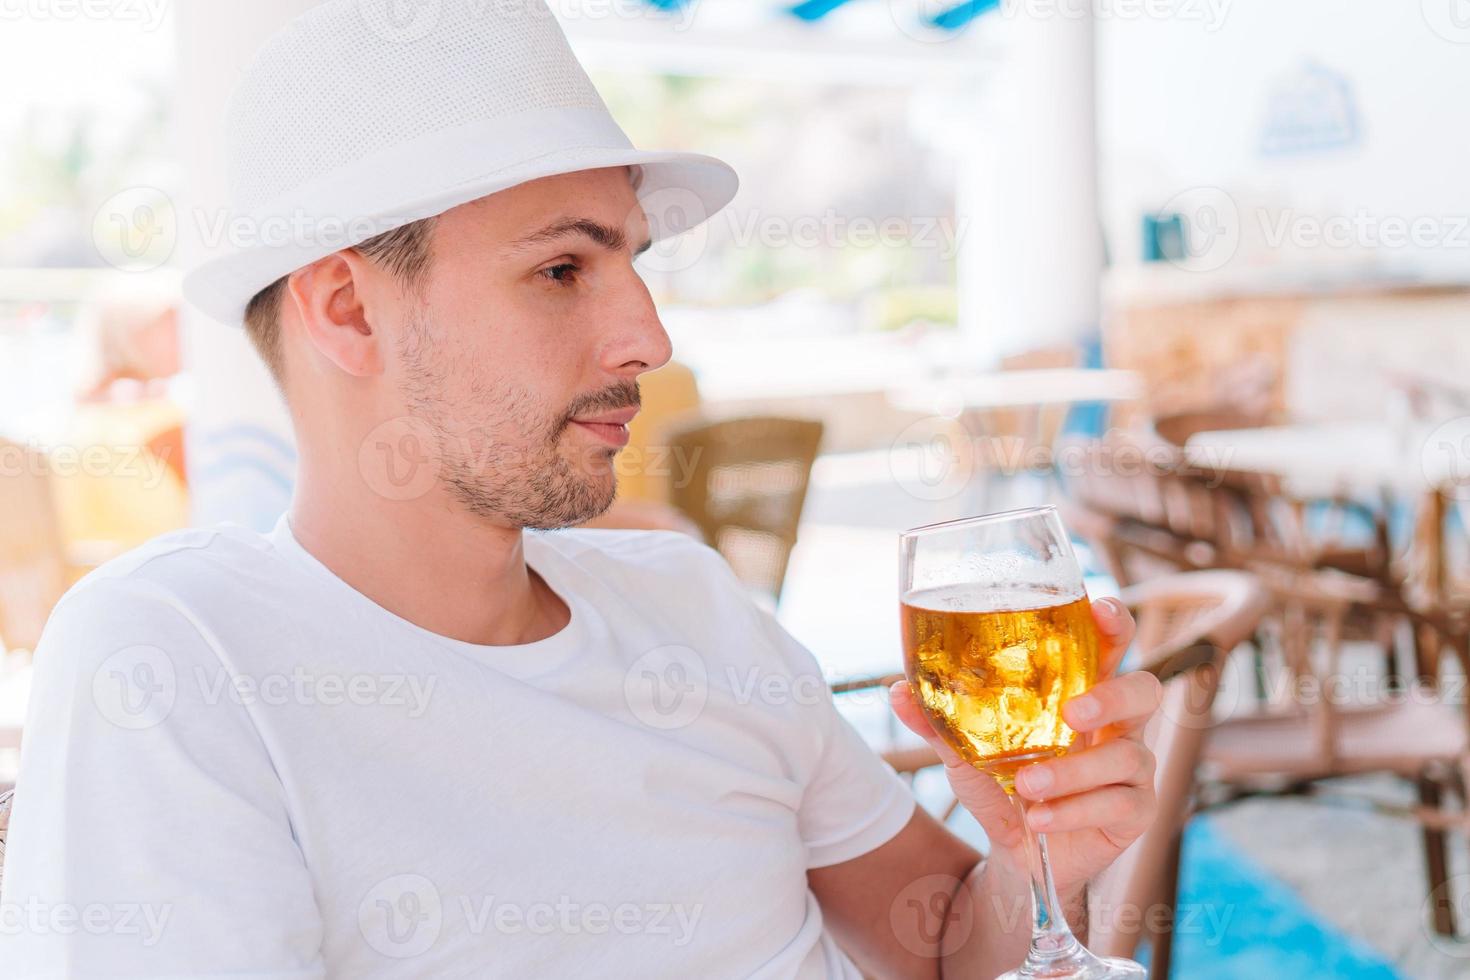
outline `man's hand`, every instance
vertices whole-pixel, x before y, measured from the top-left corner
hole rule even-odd
[[[1113,598],[1093,603],[1093,613],[1100,632],[1099,681],[1093,688],[1063,704],[1063,719],[1079,734],[1078,745],[1066,756],[1029,766],[1017,773],[1016,791],[1027,800],[1040,801],[1030,809],[1029,820],[1033,830],[1047,834],[1049,855],[1058,894],[1065,905],[1071,905],[1087,882],[1110,864],[1151,824],[1155,814],[1154,757],[1142,742],[1142,729],[1160,703],[1161,687],[1154,675],[1140,672],[1111,677],[1134,635],[1134,621],[1124,606]],[[1002,861],[1024,879],[1027,864],[1018,808],[992,777],[968,764],[937,736],[923,714],[907,682],[900,681],[891,687],[891,705],[899,718],[937,750],[958,800],[977,818],[992,843],[991,861]]]

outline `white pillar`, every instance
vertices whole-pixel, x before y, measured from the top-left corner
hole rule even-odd
[[[218,323],[185,303],[181,317],[185,367],[194,381],[194,399],[186,432],[193,519],[197,525],[230,520],[266,531],[287,505],[295,471],[295,449],[284,405],[239,325]],[[177,83],[175,93],[174,137],[182,176],[177,211],[180,232],[177,259],[188,269],[202,253],[199,217],[221,207],[226,199],[224,108],[236,79],[265,38],[317,0],[252,0],[248,3],[221,3],[216,0],[179,0],[176,12]]]
[[[999,65],[977,97],[977,108],[969,114],[970,150],[962,159],[957,208],[970,221],[959,257],[960,326],[974,367],[986,367],[1005,354],[1072,342],[1094,334],[1100,317],[1100,286],[1103,261],[1096,180],[1095,41],[1091,4],[1083,0],[1045,4],[1007,1],[986,26],[1000,50]]]

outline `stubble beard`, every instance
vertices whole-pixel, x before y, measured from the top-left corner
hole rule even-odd
[[[618,450],[605,446],[579,448],[569,453],[562,450],[574,414],[599,407],[621,407],[629,401],[638,404],[638,387],[631,381],[559,414],[511,379],[491,384],[473,378],[466,401],[469,411],[457,410],[444,399],[450,372],[441,351],[437,358],[421,322],[411,325],[400,348],[405,368],[404,396],[411,415],[427,424],[434,434],[440,461],[440,479],[457,505],[482,520],[504,526],[546,530],[575,526],[605,513],[616,499],[617,485],[613,462]]]

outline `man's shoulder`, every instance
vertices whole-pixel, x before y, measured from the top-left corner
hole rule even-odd
[[[233,522],[216,525],[182,529],[159,535],[99,565],[70,587],[55,607],[58,613],[85,600],[95,602],[113,596],[148,594],[171,597],[175,602],[225,594],[273,561],[274,549],[268,537]]]
[[[286,583],[267,538],[237,525],[219,525],[170,532],[148,541],[104,563],[71,586],[52,609],[35,652],[37,683],[49,683],[83,697],[102,669],[128,671],[136,660],[148,670],[175,678],[194,676],[184,669],[187,663],[212,669],[219,664],[221,646],[242,629],[271,624],[274,618],[256,609],[247,616],[234,609],[241,595],[265,595],[263,585],[275,579],[277,594]]]

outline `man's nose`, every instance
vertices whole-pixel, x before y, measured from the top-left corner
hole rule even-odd
[[[661,322],[651,295],[644,281],[630,265],[619,281],[618,293],[609,310],[611,323],[617,326],[604,351],[602,359],[604,369],[611,373],[632,377],[661,367],[672,358],[671,341]]]

